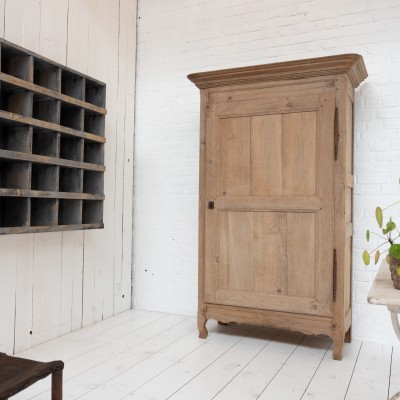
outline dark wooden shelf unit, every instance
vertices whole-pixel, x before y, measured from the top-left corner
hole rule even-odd
[[[105,84],[4,40],[0,38],[0,234],[21,233],[103,228],[105,117],[106,113],[105,104],[106,88]]]

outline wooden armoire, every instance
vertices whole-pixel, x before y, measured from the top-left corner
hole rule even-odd
[[[344,340],[351,341],[351,272],[352,250],[353,143],[354,94],[356,88],[367,76],[362,57],[356,54],[341,55],[191,74],[187,77],[201,90],[199,253],[199,281],[198,326],[201,339],[207,336],[206,321],[211,318],[224,323],[234,322],[266,326],[298,331],[308,334],[324,334],[332,337],[334,344],[333,358],[341,360]]]

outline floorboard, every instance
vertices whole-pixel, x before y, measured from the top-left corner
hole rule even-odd
[[[391,346],[355,341],[344,346],[343,361],[332,360],[332,346],[329,338],[321,336],[305,336],[299,333],[231,324],[226,326],[218,325],[216,321],[208,321],[209,334],[206,340],[199,339],[195,318],[138,310],[130,311],[22,352],[18,356],[41,360],[61,359],[65,362],[64,379],[64,400],[254,400],[387,400],[400,390],[400,346]],[[15,400],[50,400],[50,378],[37,383],[14,397]]]

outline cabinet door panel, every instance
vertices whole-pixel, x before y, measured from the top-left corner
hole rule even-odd
[[[207,167],[206,173],[205,266],[205,302],[328,316],[332,314],[333,191],[333,139],[334,93],[331,89],[309,94],[305,110],[301,105],[301,96],[295,93],[275,97],[277,101],[272,113],[267,110],[261,115],[260,100],[250,101],[246,92],[246,107],[240,115],[240,94],[234,94],[239,101],[231,104],[235,114],[229,117],[229,107],[225,103],[222,116],[218,112],[221,104],[210,102],[207,124],[206,151]],[[206,206],[212,200],[214,208]],[[252,115],[252,103],[256,112]]]

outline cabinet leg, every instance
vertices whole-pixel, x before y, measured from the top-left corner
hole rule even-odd
[[[201,312],[198,312],[197,323],[199,334],[199,338],[204,339],[207,337],[208,333],[208,331],[206,327],[207,319],[205,315]]]
[[[347,332],[346,331],[345,337],[344,339],[345,343],[351,343],[352,339],[352,328],[350,327]]]
[[[334,348],[333,351],[333,359],[336,360],[342,360],[342,353],[344,342],[344,335],[343,335],[336,333],[333,337]]]

